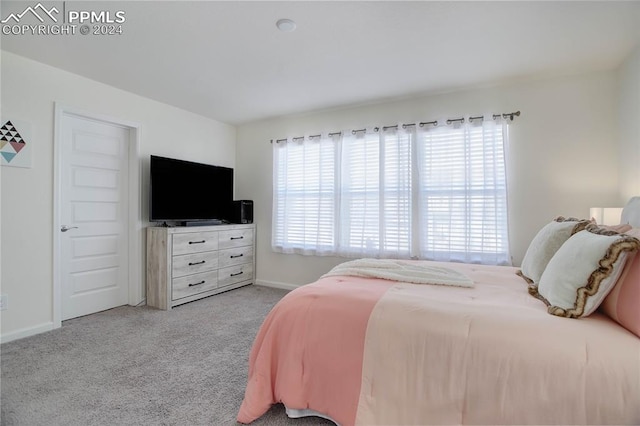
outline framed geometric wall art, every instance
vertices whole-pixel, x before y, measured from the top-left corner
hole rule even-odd
[[[0,165],[4,166],[21,167],[31,168],[31,156],[32,140],[31,123],[20,120],[6,120],[2,119],[0,129]]]

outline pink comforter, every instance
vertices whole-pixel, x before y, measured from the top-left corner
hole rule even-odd
[[[342,425],[413,424],[637,424],[640,420],[640,339],[599,313],[583,319],[566,319],[547,314],[544,304],[530,296],[522,279],[515,275],[515,268],[454,264],[438,264],[462,271],[475,282],[475,288],[466,288],[408,284],[368,278],[330,277],[292,291],[277,304],[262,325],[251,352],[248,385],[237,420],[247,424],[264,414],[274,402],[282,402],[289,408],[314,410],[329,416]]]

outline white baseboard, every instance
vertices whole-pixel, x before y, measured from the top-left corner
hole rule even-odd
[[[293,290],[301,286],[298,285],[287,283],[276,282],[263,280],[256,280],[255,285],[281,289],[288,290]]]
[[[0,343],[6,343],[15,340],[27,337],[49,331],[53,330],[55,328],[53,322],[48,322],[37,326],[25,328],[19,330],[4,334],[0,336]]]

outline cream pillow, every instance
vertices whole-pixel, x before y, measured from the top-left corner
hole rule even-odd
[[[561,246],[574,234],[586,228],[592,222],[585,220],[580,220],[573,218],[567,218],[559,217],[541,229],[531,242],[524,257],[519,273],[530,285],[537,286],[544,271],[548,263]]]
[[[547,303],[549,313],[559,316],[574,318],[586,316],[595,311],[615,285],[623,270],[628,259],[632,259],[640,248],[640,241],[633,237],[602,229],[590,224],[586,229],[570,237],[560,248],[549,262],[541,277],[537,289],[530,287],[529,292]]]

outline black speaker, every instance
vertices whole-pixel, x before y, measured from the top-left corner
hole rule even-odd
[[[253,200],[237,200],[232,202],[230,214],[228,218],[229,222],[239,224],[248,224],[253,223]]]

